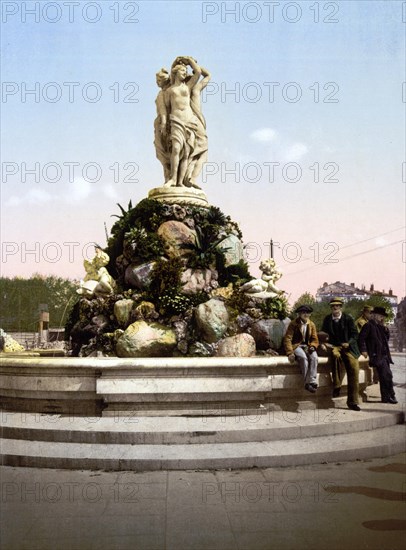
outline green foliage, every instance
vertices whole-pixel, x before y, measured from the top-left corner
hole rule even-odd
[[[289,306],[286,298],[282,295],[271,298],[259,302],[258,307],[262,312],[266,318],[277,319],[283,320],[288,316],[289,310]]]
[[[73,304],[69,310],[67,315],[67,319],[65,323],[65,338],[64,336],[65,341],[69,341],[73,328],[80,318],[80,302],[79,300]]]
[[[106,251],[110,258],[107,268],[119,285],[126,286],[122,278],[122,273],[117,271],[116,259],[123,254],[128,262],[159,260],[164,254],[163,244],[156,232],[159,227],[163,222],[171,220],[179,220],[179,210],[155,200],[145,199],[133,208],[130,200],[127,210],[118,204],[121,214],[114,216],[118,218],[113,226]],[[193,221],[196,234],[196,243],[184,246],[190,251],[187,266],[193,269],[215,267],[222,273],[222,279],[227,285],[229,281],[236,282],[250,278],[247,268],[242,261],[237,267],[225,268],[224,253],[218,246],[231,233],[237,233],[241,239],[241,232],[236,224],[218,208],[213,206],[206,208],[186,205],[183,209],[186,217]]]
[[[36,274],[27,279],[18,277],[10,278],[0,278],[0,327],[6,331],[37,331],[39,319],[39,304],[47,304],[50,320],[50,327],[64,327],[70,306],[77,300],[77,284],[71,280],[53,276],[45,276]]]
[[[200,292],[194,295],[186,295],[181,292],[181,277],[184,267],[180,259],[171,259],[167,261],[161,259],[157,261],[152,274],[151,284],[148,293],[148,299],[157,305],[157,309],[161,315],[169,317],[173,315],[179,315],[183,313],[188,309],[197,305],[207,300],[209,296],[204,292]]]
[[[117,205],[120,209],[122,214],[121,216],[116,215],[112,215],[112,217],[116,217],[120,219],[121,218],[126,216],[132,209],[132,201],[130,200],[127,208],[127,212],[118,202]]]
[[[237,289],[235,289],[231,296],[227,301],[227,303],[232,310],[234,310],[235,314],[237,315],[241,313],[245,312],[251,299],[247,294],[241,292]]]
[[[206,221],[208,221],[206,222],[212,225],[223,226],[227,223],[227,219],[225,215],[218,207],[212,206],[208,209]]]
[[[302,294],[294,304],[292,308],[290,316],[292,319],[296,317],[295,310],[301,305],[305,304],[309,305],[313,308],[313,312],[311,316],[311,320],[315,323],[317,329],[320,330],[325,316],[331,313],[330,306],[329,308],[328,302],[317,302],[314,296],[308,292]]]
[[[181,277],[183,266],[182,262],[176,258],[167,260],[161,259],[157,260],[151,275],[151,283],[149,289],[150,294],[154,297],[171,290],[178,292],[181,285]]]
[[[196,236],[194,244],[184,244],[183,248],[191,251],[191,253],[188,259],[188,266],[194,269],[202,269],[209,268],[216,265],[218,258],[224,257],[224,249],[222,250],[217,248],[220,243],[226,239],[226,236],[214,239],[212,237],[209,232],[205,231],[200,227],[196,225]]]
[[[159,296],[157,300],[158,304],[158,310],[161,315],[169,316],[174,315],[179,315],[183,313],[192,306],[192,301],[190,297],[176,292],[169,289],[167,292]]]
[[[373,307],[381,307],[385,308],[386,312],[388,313],[388,317],[386,318],[386,322],[391,322],[394,318],[393,310],[391,306],[390,302],[381,295],[376,294],[365,300],[360,300],[354,299],[347,302],[344,307],[344,311],[352,315],[355,320],[362,314],[362,310],[365,305],[369,305]]]
[[[148,199],[144,199],[134,209],[130,200],[127,211],[120,205],[118,205],[122,213],[120,217],[115,215],[118,219],[111,229],[111,236],[108,241],[108,245],[106,251],[110,258],[109,264],[107,268],[114,278],[117,278],[116,260],[123,252],[125,235],[135,229],[146,231],[148,236],[158,228],[163,219],[163,205],[158,201]],[[158,246],[155,237],[154,239],[148,238],[149,243],[147,255],[151,253],[154,248]]]
[[[164,221],[163,218],[164,207],[162,203],[158,201],[149,199],[144,199],[134,208],[132,213],[132,217],[137,226],[145,228],[148,232],[152,232],[157,230],[160,224]]]
[[[163,255],[164,251],[162,242],[157,233],[149,232],[142,228],[135,226],[129,232],[125,233],[124,248],[124,253],[131,257],[131,256],[139,258],[143,260],[150,260]]]
[[[230,282],[234,285],[240,286],[246,282],[252,279],[252,277],[249,272],[248,263],[241,259],[238,263],[225,267],[224,262],[218,262],[217,267],[219,274],[219,282],[221,286],[227,286]]]
[[[303,293],[294,304],[292,308],[292,314],[294,317],[294,313],[297,308],[302,305],[309,305],[313,307],[316,304],[316,300],[314,296],[308,292]]]
[[[391,321],[394,317],[392,308],[388,300],[377,294],[365,300],[354,299],[350,300],[344,304],[343,309],[344,312],[351,315],[356,320],[361,315],[364,305],[379,306],[385,308],[388,314],[387,321]],[[295,317],[294,312],[296,308],[303,304],[308,304],[312,306],[314,310],[311,317],[312,321],[316,324],[317,329],[320,330],[325,317],[331,313],[331,309],[328,302],[316,302],[314,297],[310,293],[306,292],[298,298],[292,308],[292,313],[291,318]]]

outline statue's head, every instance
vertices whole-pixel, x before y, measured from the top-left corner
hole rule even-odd
[[[175,80],[177,76],[183,81],[186,79],[187,75],[187,67],[183,64],[180,63],[172,67],[171,72],[171,82],[173,83]]]
[[[157,84],[160,88],[164,88],[165,86],[166,85],[170,83],[170,76],[168,72],[165,68],[161,68],[161,70],[160,71],[156,73],[156,80]]]

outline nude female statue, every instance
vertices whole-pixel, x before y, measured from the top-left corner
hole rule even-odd
[[[156,75],[156,80],[157,84],[161,89],[155,101],[157,109],[157,117],[154,122],[154,143],[157,157],[163,165],[165,181],[168,181],[170,177],[170,158],[169,145],[167,133],[168,115],[164,96],[166,91],[170,85],[170,75],[166,69],[162,68]]]
[[[157,156],[164,166],[165,187],[198,187],[196,180],[207,157],[207,140],[205,120],[201,112],[200,97],[201,92],[210,80],[209,72],[200,67],[192,57],[177,57],[172,66],[169,87],[163,69],[157,76],[158,85],[162,88],[156,100],[158,116],[155,122],[155,144]],[[192,68],[193,73],[188,75],[187,66]],[[158,127],[160,134],[157,138]]]

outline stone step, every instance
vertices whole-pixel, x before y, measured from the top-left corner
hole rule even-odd
[[[178,445],[274,441],[360,432],[393,426],[404,421],[404,414],[400,406],[394,407],[380,403],[366,403],[360,412],[350,411],[345,404],[345,398],[336,401],[336,406],[328,409],[306,408],[294,410],[273,409],[254,414],[244,409],[237,415],[188,417],[182,416],[155,417],[135,416],[128,413],[110,417],[79,417],[2,411],[0,425],[2,437],[6,439],[93,444]]]
[[[10,466],[45,468],[79,469],[130,470],[142,471],[153,470],[219,469],[225,468],[240,469],[256,467],[269,467],[294,466],[326,462],[362,460],[405,452],[405,425],[394,425],[367,431],[314,437],[272,441],[228,443],[211,443],[188,445],[150,445],[72,443],[63,442],[31,441],[12,439],[3,439],[1,443],[2,464]]]

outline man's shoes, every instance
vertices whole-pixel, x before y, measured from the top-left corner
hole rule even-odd
[[[359,405],[355,403],[351,403],[347,405],[349,409],[355,411],[359,411],[361,410],[359,406],[357,406]]]
[[[336,398],[340,396],[340,392],[341,388],[334,388],[333,391],[333,395],[332,393],[333,398]]]
[[[311,393],[316,393],[316,388],[311,384],[305,384],[305,389]]]
[[[383,400],[382,398],[382,403],[395,404],[399,403],[398,402],[396,399],[397,398],[390,397],[390,398]]]

